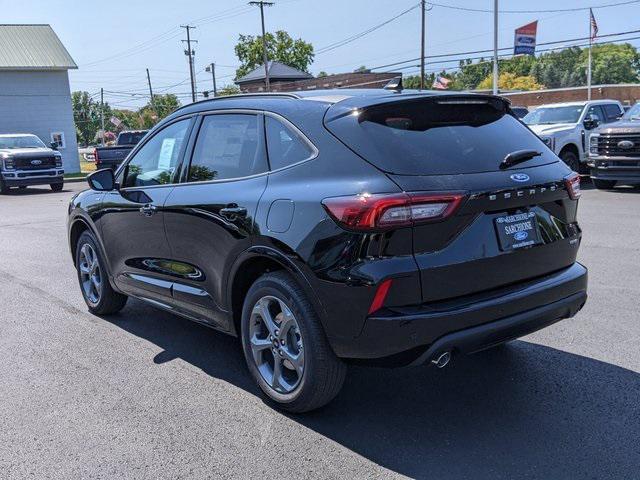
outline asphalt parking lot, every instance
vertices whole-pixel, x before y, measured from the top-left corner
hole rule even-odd
[[[119,316],[104,320],[89,314],[84,306],[66,243],[65,217],[68,199],[86,184],[74,183],[60,193],[35,187],[0,198],[0,478],[383,478],[492,479],[633,479],[640,474],[640,188],[606,192],[585,188],[579,215],[584,234],[579,260],[590,269],[590,299],[579,315],[498,350],[458,359],[442,371],[430,368],[392,370],[352,367],[342,393],[327,408],[302,416],[287,416],[264,405],[246,370],[236,340],[132,300]]]

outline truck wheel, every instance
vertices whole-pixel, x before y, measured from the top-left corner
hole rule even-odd
[[[580,164],[578,158],[575,153],[569,150],[565,150],[567,151],[561,152],[560,157],[564,162],[570,168],[574,171],[579,173],[580,168]]]
[[[84,299],[91,313],[98,315],[108,315],[116,313],[124,307],[128,297],[115,291],[110,285],[104,259],[103,259],[93,234],[86,230],[79,238],[76,248],[76,265],[79,282]]]
[[[330,402],[339,392],[344,382],[347,367],[334,353],[329,345],[315,310],[302,289],[287,273],[280,271],[263,275],[249,289],[244,302],[241,324],[241,337],[244,354],[250,373],[269,400],[281,409],[298,413],[314,410]]]
[[[616,183],[616,181],[592,179],[593,185],[598,189],[603,189],[607,190],[609,189],[613,189]]]
[[[51,190],[55,192],[59,192],[63,190],[64,183],[53,183],[55,184],[50,184],[50,186]]]
[[[1,179],[0,181],[0,194],[8,194],[10,190],[10,187],[6,186],[6,185]]]

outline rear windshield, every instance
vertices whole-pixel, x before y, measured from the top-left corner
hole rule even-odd
[[[326,127],[348,146],[368,161],[385,172],[409,175],[455,174],[499,171],[499,165],[506,155],[518,150],[539,150],[543,155],[521,164],[522,168],[556,162],[555,158],[539,139],[507,111],[506,105],[501,100],[457,100],[450,98],[439,100],[400,101],[369,107],[358,114],[346,115],[329,121]]]
[[[118,140],[118,145],[135,145],[140,142],[140,141],[144,136],[147,132],[124,132],[119,135]]]

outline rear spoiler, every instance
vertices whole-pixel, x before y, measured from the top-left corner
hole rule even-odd
[[[333,105],[326,114],[325,121],[329,122],[348,115],[357,115],[360,121],[365,121],[383,111],[388,111],[390,106],[401,108],[414,108],[419,105],[426,108],[430,105],[483,105],[492,107],[498,112],[510,113],[510,100],[504,97],[484,94],[464,93],[454,94],[417,94],[391,95],[387,97],[380,97],[377,102],[365,103],[360,99],[354,97],[352,101],[346,100]]]

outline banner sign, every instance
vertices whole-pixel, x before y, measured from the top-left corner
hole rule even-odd
[[[515,30],[514,51],[514,55],[519,55],[523,54],[530,55],[535,55],[537,25],[537,21],[523,26]]]

